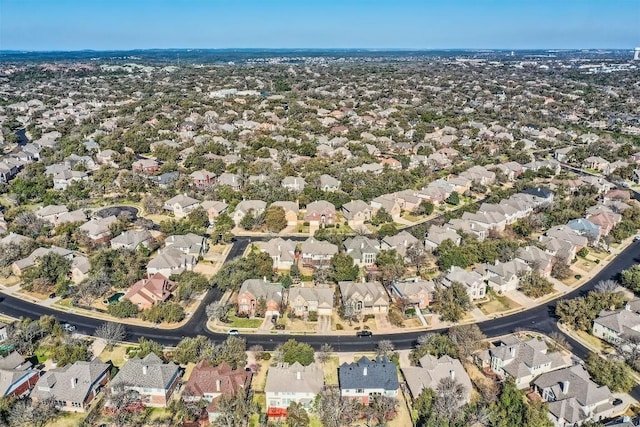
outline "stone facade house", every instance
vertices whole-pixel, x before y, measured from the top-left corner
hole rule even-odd
[[[279,313],[283,300],[284,289],[282,285],[278,283],[270,283],[263,279],[248,279],[243,282],[238,292],[237,301],[237,312],[254,316],[259,307],[261,299],[265,302],[266,314],[273,313]]]
[[[342,281],[338,283],[340,290],[343,305],[350,305],[354,307],[356,313],[365,315],[367,314],[386,313],[389,308],[389,296],[380,282],[364,282]]]

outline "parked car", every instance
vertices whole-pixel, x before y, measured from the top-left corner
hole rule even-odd
[[[614,406],[618,406],[622,404],[623,403],[622,399],[618,398],[617,398],[615,399],[614,399],[612,403]]]
[[[64,330],[68,332],[73,332],[76,330],[76,326],[72,325],[68,323],[64,323],[60,325],[63,329]]]
[[[56,297],[56,293],[54,292],[50,294],[49,294],[48,298],[54,298]]]
[[[359,337],[370,337],[373,335],[371,331],[367,330],[362,330],[360,331],[359,331],[355,334]]]
[[[640,235],[636,235],[633,240],[635,241],[639,241],[640,239]]]
[[[239,331],[236,329],[232,329],[228,331],[228,335],[237,336],[239,335]]]

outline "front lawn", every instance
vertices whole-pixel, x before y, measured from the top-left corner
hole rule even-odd
[[[231,321],[230,326],[233,328],[259,328],[262,323],[263,323],[263,319],[257,318],[240,318],[233,316],[229,316],[229,320]]]
[[[520,307],[520,305],[514,301],[503,295],[499,295],[492,292],[487,294],[491,301],[477,305],[484,314],[488,315],[505,311]]]
[[[328,361],[324,363],[323,368],[324,373],[325,385],[329,386],[334,385],[338,385],[338,374],[339,358],[336,356],[331,356]]]

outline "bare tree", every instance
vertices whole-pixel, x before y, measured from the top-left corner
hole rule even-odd
[[[39,427],[43,427],[58,415],[58,411],[54,404],[54,400],[50,399],[36,402],[26,399],[21,399],[14,404],[9,411],[8,418],[9,426],[14,427],[22,427],[26,426]]]
[[[485,341],[486,337],[484,334],[476,324],[470,324],[472,325],[453,326],[448,333],[449,337],[456,347],[460,356],[467,357],[479,350],[485,348],[487,344]]]
[[[439,416],[449,420],[451,420],[457,412],[464,396],[464,386],[451,377],[446,377],[441,379],[436,388],[436,391],[438,395],[435,401],[435,406],[434,408]]]
[[[109,350],[113,348],[116,342],[122,341],[126,337],[127,333],[125,325],[120,323],[110,322],[105,322],[97,328],[95,332],[95,336],[102,339],[106,341],[106,345]]]
[[[314,407],[314,411],[320,420],[323,426],[328,427],[336,427],[349,426],[357,417],[356,404],[355,400],[344,398],[340,396],[340,391],[336,388],[326,388],[319,393]]]
[[[382,340],[380,341],[379,341],[376,348],[376,352],[377,356],[381,356],[385,357],[390,358],[395,348],[394,344],[389,340]]]
[[[252,345],[249,349],[253,356],[257,363],[261,360],[264,353],[264,349],[262,345],[256,344],[257,345]]]
[[[553,331],[548,335],[551,340],[549,351],[557,351],[563,348],[571,351],[571,346],[568,342],[565,335],[557,331]]]
[[[319,362],[324,365],[331,357],[332,353],[333,353],[333,349],[331,345],[327,343],[321,345],[319,352],[316,352],[316,357]]]
[[[206,306],[206,313],[209,319],[217,321],[225,318],[227,314],[228,310],[228,306],[220,301],[215,301]]]
[[[369,406],[370,412],[376,422],[376,426],[383,426],[387,425],[387,421],[391,414],[395,412],[398,405],[397,399],[391,397],[380,395],[376,395],[378,396],[374,396]],[[365,415],[368,413],[365,411]]]
[[[606,293],[613,292],[619,287],[619,283],[618,282],[614,280],[609,279],[607,280],[602,280],[597,283],[594,288],[597,292],[602,293]]]
[[[248,395],[247,391],[242,390],[232,395],[227,394],[221,396],[218,403],[218,408],[219,416],[213,421],[212,425],[218,427],[247,427],[249,424],[249,417],[246,415],[254,412],[257,408]]]

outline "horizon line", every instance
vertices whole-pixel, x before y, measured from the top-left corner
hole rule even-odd
[[[602,51],[600,50],[633,51],[640,47],[577,47],[569,48],[549,47],[515,48],[504,47],[486,48],[467,48],[463,47],[437,48],[427,48],[395,47],[391,48],[359,47],[231,47],[227,48],[199,47],[171,47],[161,48],[155,47],[153,48],[135,48],[91,49],[92,48],[81,49],[0,49],[0,53],[49,53],[112,52],[155,51],[272,51],[366,51],[377,52],[381,51],[390,52],[424,51],[511,51],[517,52],[520,51]]]

